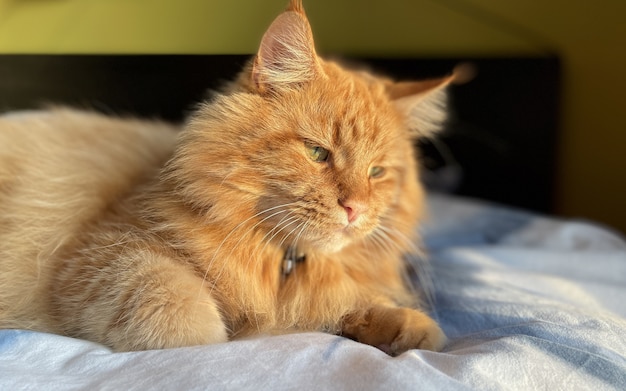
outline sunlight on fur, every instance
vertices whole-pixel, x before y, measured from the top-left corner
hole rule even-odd
[[[258,52],[238,77],[196,109],[181,129],[161,122],[119,118],[62,108],[0,117],[0,326],[52,332],[99,342],[119,351],[164,348],[223,342],[257,334],[315,330],[340,334],[396,355],[413,348],[441,350],[446,340],[437,323],[416,307],[419,302],[406,282],[404,256],[419,253],[416,225],[421,218],[424,200],[412,144],[416,138],[431,135],[445,118],[445,88],[453,78],[397,83],[389,79],[322,59],[316,54],[311,30],[300,1],[293,0],[265,32]],[[306,256],[286,274],[282,269],[287,250],[295,249]]]

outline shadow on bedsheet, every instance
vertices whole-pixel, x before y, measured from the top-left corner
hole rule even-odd
[[[602,320],[589,319],[576,324],[560,323],[557,319],[547,320],[541,318],[508,316],[500,314],[486,313],[449,309],[441,309],[438,313],[442,327],[450,338],[450,342],[443,352],[462,355],[485,353],[491,355],[492,362],[497,362],[499,356],[512,356],[516,359],[525,361],[525,365],[535,366],[537,371],[544,372],[544,376],[550,376],[551,362],[566,363],[572,372],[582,372],[618,389],[626,389],[626,363],[623,357],[612,349],[611,341],[605,337],[612,334],[615,338],[621,338],[615,331],[620,328]]]
[[[472,246],[486,244],[498,244],[504,239],[527,227],[538,216],[530,212],[505,207],[500,205],[476,203],[469,200],[462,202],[451,202],[448,196],[431,194],[429,200],[430,214],[422,233],[423,242],[428,251],[432,251],[453,246]]]
[[[560,281],[553,276],[542,275],[540,270],[521,270],[501,259],[492,258],[478,250],[464,252],[443,250],[433,256],[433,276],[435,288],[435,316],[451,341],[443,352],[474,357],[477,352],[490,355],[490,364],[503,360],[525,360],[520,366],[531,367],[549,376],[550,366],[557,362],[561,367],[593,377],[619,389],[626,389],[626,343],[623,336],[626,332],[626,320],[601,307],[582,302],[578,305],[567,293],[577,287],[574,281]],[[576,295],[585,293],[583,288]],[[558,376],[564,376],[562,369]],[[573,262],[569,267],[577,267]]]

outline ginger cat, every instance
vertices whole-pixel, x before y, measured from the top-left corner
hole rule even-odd
[[[424,199],[412,146],[415,138],[432,133],[444,118],[445,87],[453,77],[417,82],[395,82],[366,72],[347,69],[317,56],[310,28],[300,0],[292,0],[286,11],[277,17],[263,37],[258,53],[234,82],[196,109],[182,129],[163,123],[110,117],[66,108],[0,116],[0,327],[46,331],[96,341],[119,351],[166,348],[216,343],[253,334],[315,330],[341,334],[396,355],[413,348],[439,350],[446,340],[437,324],[422,311],[410,308],[416,301],[405,283],[403,256],[416,251],[415,227],[422,215]]]

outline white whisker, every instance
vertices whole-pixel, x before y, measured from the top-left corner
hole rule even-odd
[[[263,248],[261,250],[262,253],[270,242],[271,243],[278,234],[293,223],[298,221],[298,217],[296,216],[292,216],[284,222],[282,227],[272,234],[270,238],[266,240],[263,240],[264,244]],[[278,246],[281,247],[286,238],[290,235],[288,233],[281,241]],[[279,225],[277,225],[265,235],[263,239],[267,237],[269,233],[279,227]]]

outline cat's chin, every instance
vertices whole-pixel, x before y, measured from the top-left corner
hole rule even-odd
[[[315,252],[321,254],[328,255],[340,252],[342,250],[347,247],[350,243],[345,243],[330,241],[326,241],[328,242],[323,242],[311,244],[308,247],[308,252]]]
[[[312,251],[323,254],[331,254],[339,252],[357,241],[360,237],[360,235],[356,235],[352,232],[349,233],[344,230],[340,230],[333,234],[319,238],[310,238],[304,246],[307,251]]]

